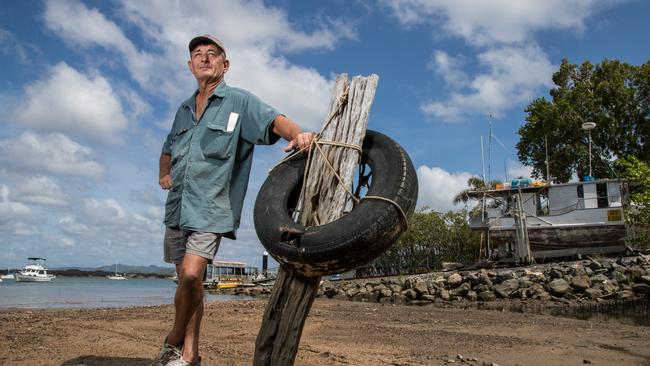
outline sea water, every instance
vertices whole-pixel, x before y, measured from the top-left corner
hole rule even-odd
[[[100,277],[58,277],[50,282],[17,282],[13,280],[5,280],[0,283],[0,308],[22,308],[39,309],[43,308],[106,307],[141,306],[167,304],[172,304],[176,285],[171,279],[143,279],[111,280]],[[210,294],[206,292],[205,301],[240,300],[244,298],[227,295]]]

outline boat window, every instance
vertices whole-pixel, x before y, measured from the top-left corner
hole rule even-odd
[[[580,185],[577,185],[577,197],[581,199],[585,198],[584,197],[584,189],[582,184],[578,184]]]
[[[608,198],[607,185],[606,183],[597,183],[596,186],[597,199],[598,207],[599,208],[609,207],[609,202]]]

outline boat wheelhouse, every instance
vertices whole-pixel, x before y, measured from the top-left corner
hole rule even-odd
[[[478,200],[481,204],[478,214],[470,217],[470,228],[483,231],[488,239],[488,248],[500,258],[513,258],[517,261],[529,262],[534,258],[542,258],[619,252],[625,250],[625,238],[629,231],[625,223],[624,207],[627,201],[627,183],[620,180],[608,179],[594,180],[561,184],[549,184],[522,179],[513,181],[508,185],[499,185],[494,190],[477,190],[468,193],[469,197]]]

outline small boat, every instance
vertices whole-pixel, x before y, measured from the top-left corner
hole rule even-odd
[[[15,280],[15,275],[11,273],[8,272],[7,274],[3,275],[0,276],[0,280]]]
[[[31,257],[27,259],[31,262],[23,268],[25,269],[14,275],[16,282],[49,282],[53,280],[56,276],[47,273],[47,269],[45,267],[46,258]]]
[[[108,274],[107,279],[112,280],[127,280],[127,279],[124,275],[120,274],[118,274],[117,269],[117,264],[115,264],[115,271],[114,275],[109,275]]]

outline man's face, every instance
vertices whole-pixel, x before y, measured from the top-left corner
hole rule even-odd
[[[198,46],[191,52],[188,64],[190,70],[197,80],[198,81],[204,80],[210,82],[217,82],[222,80],[224,75],[227,71],[229,66],[229,61],[225,59],[220,49],[215,44],[204,44]]]

